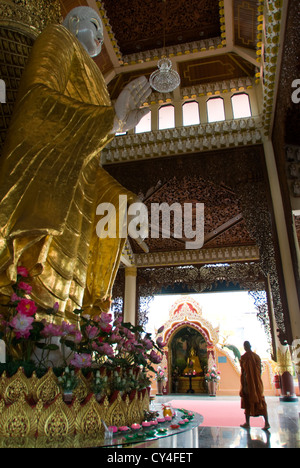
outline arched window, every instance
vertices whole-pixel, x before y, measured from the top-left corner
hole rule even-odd
[[[251,117],[252,113],[251,111],[250,100],[248,94],[244,93],[240,93],[232,96],[231,100],[232,102],[232,106],[234,118],[235,119],[250,117]]]
[[[208,122],[210,123],[225,120],[225,116],[224,103],[223,99],[219,97],[215,98],[210,98],[207,102]]]
[[[161,106],[158,112],[159,128],[160,130],[170,128],[174,128],[175,126],[175,109],[173,105],[164,105],[166,106]]]
[[[198,125],[200,122],[199,110],[199,106],[198,102],[194,101],[188,101],[190,102],[186,102],[182,105],[183,119],[183,126]]]
[[[135,133],[142,133],[151,131],[151,111],[143,117],[135,128]]]

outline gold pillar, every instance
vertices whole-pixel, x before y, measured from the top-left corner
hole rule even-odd
[[[129,322],[133,325],[136,325],[136,289],[137,267],[125,267],[125,286],[124,309],[124,322]]]

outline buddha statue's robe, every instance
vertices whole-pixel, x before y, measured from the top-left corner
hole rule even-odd
[[[199,358],[198,357],[193,347],[190,353],[190,355],[187,361],[187,366],[184,371],[184,374],[187,374],[195,372],[196,374],[200,374],[203,372],[202,369]]]
[[[118,267],[125,239],[99,239],[96,233],[96,209],[99,203],[110,202],[115,205],[118,219],[123,217],[127,208],[126,202],[119,208],[119,195],[126,195],[129,203],[135,200],[135,196],[120,185],[100,166],[100,153],[113,137],[111,133],[115,114],[104,79],[99,69],[74,36],[62,25],[50,25],[37,38],[23,75],[13,116],[0,160],[0,290],[2,294],[10,294],[10,285],[16,280],[18,263],[28,268],[33,288],[32,296],[41,307],[52,307],[56,301],[64,315],[72,319],[71,311],[83,305],[88,307],[107,303]]]
[[[240,362],[241,368],[241,388],[240,392],[241,400],[241,406],[245,411],[246,415],[254,417],[261,416],[265,416],[267,413],[267,408],[264,396],[264,388],[261,376],[261,359],[257,354],[251,351],[247,351],[241,358]]]

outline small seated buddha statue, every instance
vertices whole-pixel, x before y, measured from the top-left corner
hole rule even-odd
[[[187,362],[187,366],[184,371],[184,374],[201,374],[203,371],[201,366],[200,361],[196,353],[194,348],[192,348],[189,356]]]

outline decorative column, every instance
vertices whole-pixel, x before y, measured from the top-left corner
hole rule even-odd
[[[293,378],[293,368],[291,355],[289,346],[279,346],[277,351],[278,359],[278,367],[281,379],[281,392],[282,396],[280,397],[280,401],[285,402],[297,402],[298,400],[295,394],[295,388]]]
[[[125,267],[125,283],[124,306],[124,322],[129,322],[133,325],[136,325],[136,289],[137,267]]]
[[[273,145],[270,140],[265,140],[264,144],[265,156],[271,192],[279,244],[287,299],[292,336],[294,340],[300,336],[300,322],[299,305],[296,282],[294,272],[291,252],[286,224],[285,215],[278,175],[274,152]]]
[[[277,363],[278,367],[278,371],[280,378],[280,393],[281,391],[280,401],[285,402],[294,402],[298,400],[295,394],[295,388],[293,378],[293,369],[291,357],[290,349],[288,345],[284,346],[280,343],[279,339],[275,331],[277,327],[274,312],[274,306],[272,298],[272,294],[270,284],[270,279],[268,275],[267,284],[267,292],[270,314],[270,320],[272,321],[271,328],[273,330],[274,338],[273,344],[276,348]]]

